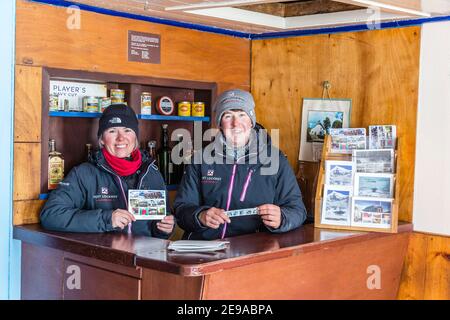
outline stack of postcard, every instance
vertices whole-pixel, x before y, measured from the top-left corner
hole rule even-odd
[[[340,128],[338,129],[331,129],[329,130],[331,138],[331,153],[338,153],[351,154],[353,149],[366,149],[366,128]]]
[[[395,149],[396,143],[396,125],[376,125],[374,126],[369,126],[369,149]]]
[[[352,200],[352,212],[351,225],[374,228],[390,228],[392,220],[392,205],[394,193],[394,180],[395,182],[394,172],[395,154],[393,149],[372,149],[368,150],[353,150],[353,159],[356,169],[354,177],[354,196]]]
[[[321,224],[344,226],[378,228],[390,228],[395,177],[393,171],[393,164],[394,150],[354,150],[354,161],[344,161],[326,160],[325,165],[325,181],[321,220]]]
[[[227,248],[229,244],[229,241],[219,241],[197,240],[181,240],[175,241],[170,243],[168,247],[169,250],[173,250],[179,252],[207,252],[223,250]]]

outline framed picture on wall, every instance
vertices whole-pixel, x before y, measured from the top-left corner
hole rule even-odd
[[[319,161],[315,155],[313,148],[313,144],[316,150],[317,148],[317,144],[324,142],[325,135],[329,133],[329,129],[334,128],[348,128],[350,123],[351,103],[351,99],[323,99],[303,98],[301,132],[300,141],[299,160],[308,161]]]

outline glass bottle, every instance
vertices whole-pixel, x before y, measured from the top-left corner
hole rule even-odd
[[[156,141],[154,140],[150,140],[148,143],[148,152],[150,157],[154,159],[156,159]]]
[[[89,162],[91,162],[93,158],[92,144],[86,144],[86,148],[87,160]]]
[[[178,184],[179,184],[182,178],[184,171],[184,158],[183,139],[183,135],[181,134],[177,134],[177,143],[175,148],[174,149],[174,153],[175,151],[178,156],[178,158],[181,159],[180,163],[175,163],[173,164],[174,168],[174,176],[173,183]]]
[[[54,139],[49,139],[49,146],[48,169],[48,189],[51,190],[56,189],[59,184],[64,178],[64,160],[63,156],[60,152],[56,151],[56,144]]]
[[[162,126],[161,143],[160,148],[158,151],[158,163],[159,169],[161,173],[166,184],[170,184],[171,182],[170,176],[173,171],[171,164],[170,153],[171,155],[171,150],[169,146],[168,124],[163,124]]]

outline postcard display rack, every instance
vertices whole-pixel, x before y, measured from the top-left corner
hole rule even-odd
[[[91,144],[95,149],[98,145],[97,136],[98,121],[101,116],[101,112],[81,112],[49,111],[49,103],[52,81],[87,83],[105,85],[108,97],[111,89],[122,89],[125,93],[124,100],[137,113],[139,124],[139,142],[142,149],[147,147],[146,145],[149,140],[155,140],[159,149],[161,130],[161,125],[167,123],[169,127],[169,137],[174,129],[183,128],[190,132],[192,139],[197,124],[201,129],[202,133],[210,127],[211,106],[216,95],[217,83],[184,80],[114,74],[51,68],[44,68],[42,83],[42,121],[41,154],[41,191],[40,198],[45,200],[48,195],[47,183],[48,171],[49,139],[55,139],[57,151],[61,152],[64,157],[64,172],[66,176],[73,167],[86,161],[86,144]],[[203,117],[177,116],[177,103],[182,101],[203,101],[205,106]],[[156,105],[159,97],[169,96],[173,101],[174,109],[171,115],[161,115],[156,110]],[[151,92],[152,114],[148,115],[141,114],[141,94]],[[176,190],[176,186],[168,186],[169,190],[173,189]],[[171,148],[176,142],[170,142]]]
[[[397,138],[396,148],[394,151],[394,167],[395,169],[393,183],[394,190],[393,191],[393,199],[391,207],[391,222],[389,228],[355,226],[326,224],[322,222],[322,214],[325,183],[326,160],[347,161],[352,161],[352,154],[331,153],[331,135],[326,135],[323,147],[322,156],[319,171],[316,193],[314,214],[315,222],[315,227],[322,228],[348,230],[367,231],[391,233],[397,233],[398,221],[398,207],[399,191],[398,180],[399,168],[397,156],[397,152],[399,144],[399,139]],[[353,209],[350,205],[348,209],[350,216]]]

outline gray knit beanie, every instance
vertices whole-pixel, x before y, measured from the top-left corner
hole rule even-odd
[[[216,119],[216,123],[220,128],[220,122],[223,115],[226,111],[233,110],[240,110],[244,111],[248,115],[252,122],[252,126],[254,127],[256,122],[256,117],[254,109],[255,107],[255,103],[251,93],[243,90],[237,89],[233,89],[224,92],[219,96],[216,102],[214,107]]]

